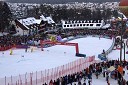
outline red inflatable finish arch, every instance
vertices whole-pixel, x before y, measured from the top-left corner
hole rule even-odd
[[[72,43],[60,42],[53,42],[48,40],[46,41],[40,41],[40,43],[43,51],[43,45],[46,44],[61,45],[74,46],[75,46],[76,50],[76,53],[80,54],[79,53],[78,43]]]

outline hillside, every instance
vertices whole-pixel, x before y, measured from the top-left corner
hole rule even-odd
[[[6,0],[7,2],[16,3],[43,3],[56,4],[62,4],[76,2],[88,2],[97,3],[110,2],[118,2],[121,0]]]

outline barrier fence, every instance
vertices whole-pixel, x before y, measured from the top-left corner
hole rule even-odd
[[[71,74],[82,71],[82,70],[87,68],[88,67],[90,66],[88,65],[95,63],[95,56],[90,56],[92,57],[81,58],[75,61],[68,63],[64,65],[49,69],[42,71],[35,72],[22,74],[22,75],[19,74],[18,76],[14,76],[2,78],[0,78],[0,85],[43,85],[41,84],[46,83],[48,84],[52,78],[52,80],[56,80],[56,79],[66,75]]]
[[[13,47],[15,46],[11,45],[10,46],[0,47],[0,51],[5,51],[12,48]]]
[[[88,65],[95,63],[95,56],[89,56],[91,57],[81,58],[77,60],[64,65],[49,69],[41,71],[28,73],[26,71],[26,73],[21,75],[20,73],[18,76],[14,76],[8,77],[0,78],[0,85],[41,85],[46,82],[48,84],[52,78],[52,80],[56,80],[56,79],[66,75],[71,74],[82,71],[82,70],[87,68],[88,67],[90,66]],[[87,36],[79,36],[75,37],[76,38],[72,37],[67,39],[68,41],[74,39],[85,37]],[[21,46],[10,46],[12,47],[8,48],[9,49],[14,47],[19,48],[21,48]],[[3,49],[6,50],[8,49],[3,48],[2,49],[3,52]],[[0,50],[1,52],[1,47]]]

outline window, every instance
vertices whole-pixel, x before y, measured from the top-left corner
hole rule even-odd
[[[83,26],[86,26],[86,24],[83,24]]]
[[[69,26],[72,27],[72,25]]]
[[[79,26],[79,24],[76,25]]]
[[[93,24],[90,24],[90,26],[93,26]]]
[[[77,24],[74,24],[74,28],[76,25]]]
[[[66,25],[63,26],[66,27]]]
[[[79,25],[82,26],[82,24]]]
[[[96,26],[100,26],[102,24],[96,24]]]
[[[69,27],[69,25],[66,26]]]
[[[86,25],[89,26],[89,24]]]

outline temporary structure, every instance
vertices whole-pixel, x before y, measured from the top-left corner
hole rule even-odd
[[[106,70],[109,71],[111,72],[115,70],[115,68],[116,67],[112,66]]]

